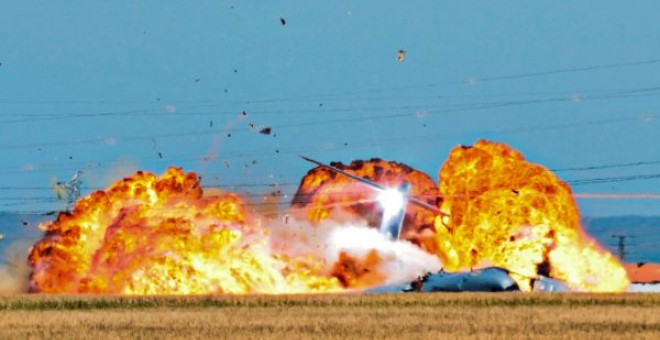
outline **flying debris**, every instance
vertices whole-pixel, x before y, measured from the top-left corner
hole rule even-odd
[[[285,18],[281,17],[280,16],[280,20],[279,18],[281,24],[283,25],[281,26],[285,26],[287,22]]]
[[[201,78],[196,78],[194,82],[197,83],[199,83],[201,80]]]
[[[22,220],[21,222],[23,227],[25,227],[29,226],[30,222],[25,220]]]
[[[80,178],[84,171],[78,170],[68,182],[58,182],[54,185],[53,189],[58,199],[65,199],[68,204],[74,203],[80,196],[80,188],[83,182]]]
[[[213,127],[213,122],[212,119],[209,123],[209,127]]]
[[[397,61],[398,63],[402,63],[404,60],[406,55],[406,51],[402,49],[398,51],[397,56]]]
[[[262,127],[259,132],[260,133],[266,135],[270,135],[272,131],[272,128],[270,127]]]
[[[163,159],[163,156],[161,152],[159,152],[157,153],[160,159]]]
[[[0,241],[2,241],[5,237],[6,236],[2,233],[0,233]]]

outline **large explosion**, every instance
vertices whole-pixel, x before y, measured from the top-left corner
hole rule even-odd
[[[436,236],[440,250],[438,253],[447,269],[471,268],[484,262],[510,269],[522,289],[529,289],[529,279],[541,274],[565,281],[574,289],[586,291],[621,291],[628,285],[625,269],[607,252],[602,250],[582,232],[580,221],[580,216],[569,186],[544,167],[525,161],[523,155],[506,145],[481,140],[472,147],[460,147],[453,150],[439,174],[440,190],[443,201],[441,208],[451,216],[436,218]]]
[[[379,224],[381,211],[372,191],[361,184],[322,168],[314,168],[303,178],[290,210],[291,221],[279,222],[248,212],[246,201],[234,193],[205,194],[196,175],[172,167],[162,176],[141,172],[117,182],[78,201],[71,212],[61,213],[55,221],[42,225],[46,235],[31,248],[29,262],[32,268],[30,291],[44,293],[143,294],[302,293],[335,292],[410,280],[434,269],[463,270],[492,264],[508,269],[523,290],[530,290],[532,278],[542,275],[562,280],[577,291],[621,291],[629,284],[623,267],[582,232],[579,213],[568,185],[560,181],[547,168],[526,162],[521,154],[502,144],[480,141],[472,147],[457,147],[441,170],[438,187],[428,176],[405,165],[376,159],[354,162],[347,166],[335,162],[333,166],[387,186],[395,186],[405,181],[412,184],[411,195],[448,213],[446,218],[410,204],[404,220],[403,241],[389,241],[370,228]]]
[[[301,208],[305,218],[311,222],[316,223],[326,220],[333,220],[337,221],[361,219],[365,220],[370,226],[375,227],[380,224],[382,216],[382,208],[375,199],[374,190],[347,177],[322,167],[318,167],[309,171],[307,175],[303,178],[296,194],[293,199],[292,206]],[[434,206],[439,205],[439,198],[437,186],[429,176],[404,164],[374,158],[368,161],[354,161],[348,165],[340,163],[331,163],[331,166],[370,180],[388,187],[397,187],[406,181],[412,184],[411,194]],[[433,235],[434,222],[435,214],[418,206],[410,205],[406,211],[402,233],[402,238],[409,241],[434,254],[437,248]]]
[[[243,202],[234,194],[223,194],[213,197],[204,197],[197,176],[193,173],[184,174],[180,169],[170,168],[161,178],[143,171],[117,182],[104,191],[98,191],[79,201],[71,213],[61,213],[55,222],[45,224],[45,237],[32,248],[28,259],[32,267],[31,290],[35,292],[52,293],[155,294],[260,293],[291,293],[337,291],[340,287],[336,279],[319,275],[319,265],[306,259],[302,261],[272,254],[269,248],[267,231],[259,226],[259,221],[248,219]]]

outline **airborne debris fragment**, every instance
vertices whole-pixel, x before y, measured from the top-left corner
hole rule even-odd
[[[2,241],[5,237],[6,236],[2,233],[0,233],[0,241]]]
[[[213,127],[213,122],[212,119],[209,123],[209,127]]]
[[[281,24],[284,26],[286,25],[286,19],[282,17],[280,17],[280,19],[279,19]]]
[[[22,226],[26,227],[29,226],[30,222],[29,224],[29,221],[23,220],[21,221],[22,225]]]
[[[158,155],[160,159],[163,159],[163,156],[161,152],[158,152]]]
[[[266,135],[270,135],[272,130],[272,128],[270,127],[262,127],[259,132],[262,134]]]
[[[52,189],[58,199],[65,199],[68,204],[74,203],[80,196],[80,188],[83,182],[80,178],[84,171],[78,170],[68,182],[63,182],[59,181],[58,182],[56,178],[52,178],[56,181],[53,186]]]
[[[196,78],[194,82],[197,83],[199,83],[201,80],[201,78]]]
[[[405,59],[406,51],[402,49],[398,51],[397,56],[397,61],[398,63],[402,63]]]

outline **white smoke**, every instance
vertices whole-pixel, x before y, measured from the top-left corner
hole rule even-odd
[[[374,249],[382,260],[377,267],[377,271],[385,278],[384,284],[409,282],[429,272],[438,272],[442,267],[438,258],[424,251],[410,242],[402,240],[393,241],[380,233],[375,229],[362,226],[344,226],[333,230],[330,236],[328,249],[326,251],[326,259],[334,264],[338,259],[338,254],[342,251],[355,258],[364,258]]]
[[[328,273],[337,262],[342,252],[358,261],[364,260],[371,253],[375,251],[380,259],[374,269],[383,279],[379,284],[389,284],[409,282],[429,272],[435,272],[441,269],[442,265],[437,257],[404,240],[391,240],[366,224],[362,223],[339,224],[333,221],[327,221],[315,226],[308,223],[290,219],[285,223],[273,223],[269,226],[271,231],[271,246],[276,253],[283,253],[293,257],[302,257],[312,255],[324,263]]]

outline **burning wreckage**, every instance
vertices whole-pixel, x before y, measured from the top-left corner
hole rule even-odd
[[[449,273],[442,270],[436,273],[428,273],[414,281],[409,283],[381,286],[365,290],[370,293],[415,292],[495,292],[520,291],[519,287],[515,280],[510,276],[510,271],[504,268],[496,267],[488,267],[469,271]],[[301,156],[305,160],[336,173],[347,177],[365,185],[378,192],[377,199],[382,208],[381,224],[378,232],[395,241],[399,239],[404,220],[405,214],[408,204],[413,204],[443,216],[449,216],[435,207],[410,195],[411,184],[405,180],[398,188],[388,188],[377,183],[323,163]],[[569,291],[568,287],[560,281],[542,276],[532,278],[532,286],[534,291]]]
[[[326,165],[305,157],[317,166],[303,178],[283,222],[261,216],[236,193],[202,189],[198,176],[172,167],[161,176],[141,171],[77,201],[72,210],[58,215],[56,220],[42,225],[46,235],[30,249],[30,291],[36,293],[139,294],[268,294],[361,292],[558,291],[584,291],[607,292],[623,291],[629,283],[625,270],[617,260],[591,240],[581,229],[579,213],[569,187],[544,167],[527,162],[521,154],[506,145],[482,140],[470,147],[455,147],[440,171],[438,186],[429,176],[403,164],[376,159]],[[356,220],[371,228],[358,227]]]

